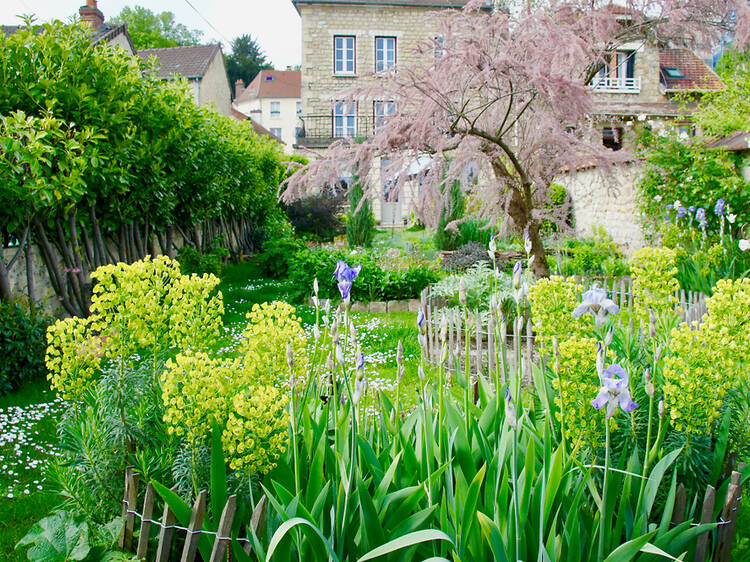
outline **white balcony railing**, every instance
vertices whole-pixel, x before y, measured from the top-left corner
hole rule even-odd
[[[590,84],[597,92],[610,93],[616,93],[639,94],[641,90],[641,78],[621,78],[595,77]]]

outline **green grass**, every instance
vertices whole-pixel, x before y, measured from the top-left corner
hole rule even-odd
[[[52,492],[48,491],[44,474],[44,466],[53,456],[53,449],[56,442],[55,413],[61,410],[61,403],[52,401],[56,398],[44,378],[27,383],[20,391],[0,397],[0,469],[0,550],[0,558],[7,561],[26,560],[25,552],[14,550],[15,545],[36,521],[44,517],[59,501],[59,497]]]

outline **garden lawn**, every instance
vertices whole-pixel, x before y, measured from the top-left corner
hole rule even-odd
[[[0,398],[0,559],[7,561],[26,560],[25,553],[14,549],[15,545],[26,533],[33,524],[48,514],[60,500],[56,494],[48,490],[44,469],[57,453],[56,444],[56,414],[62,410],[62,403],[50,389],[45,378],[28,382],[20,391]]]

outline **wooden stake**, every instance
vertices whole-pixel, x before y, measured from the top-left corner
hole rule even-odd
[[[155,492],[153,484],[150,481],[147,486],[143,507],[142,517],[138,542],[137,544],[136,557],[140,559],[145,559],[147,555],[148,542],[152,523],[151,522],[153,511]]]
[[[209,562],[219,562],[223,559],[228,546],[231,542],[231,539],[221,539],[218,537],[230,537],[233,519],[235,514],[237,496],[232,494],[228,499],[226,504],[222,512],[217,531],[217,536],[212,551]]]
[[[181,562],[194,562],[198,547],[200,538],[200,534],[206,510],[206,498],[207,492],[203,489],[196,499],[193,506],[185,542],[181,557]]]

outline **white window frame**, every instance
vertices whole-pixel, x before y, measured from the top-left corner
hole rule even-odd
[[[393,36],[375,36],[375,73],[384,72],[390,69],[396,65],[397,55],[397,38]]]
[[[384,123],[386,119],[396,113],[396,102],[392,101],[377,100],[373,102],[373,114],[374,132],[377,133]]]
[[[282,139],[282,128],[271,128],[270,131],[275,136],[280,140]],[[277,133],[278,131],[278,135]]]
[[[271,118],[280,118],[281,116],[281,102],[279,101],[271,101],[270,104],[270,114]]]
[[[333,69],[335,75],[354,75],[356,72],[356,36],[346,35],[336,35],[334,38]]]
[[[335,101],[333,108],[333,117],[332,128],[333,138],[352,138],[356,136],[357,126],[357,103],[353,102]]]

